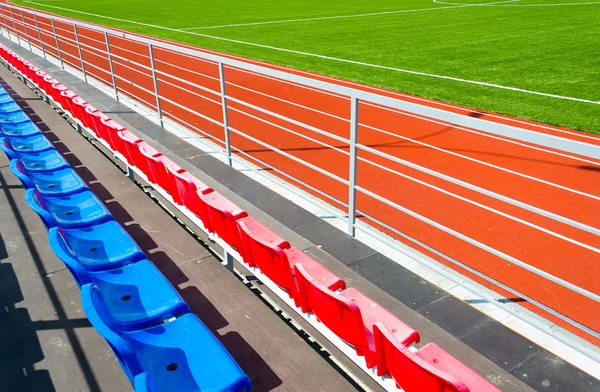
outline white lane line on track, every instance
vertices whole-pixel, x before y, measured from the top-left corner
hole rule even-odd
[[[590,160],[527,144],[471,129],[453,125],[454,129],[467,132],[494,139],[542,152],[563,157],[596,166],[600,166],[600,162]],[[235,86],[260,95],[280,101],[287,104],[316,112],[341,121],[349,122],[349,119],[338,116],[331,113],[325,112],[290,101],[263,93],[255,90],[228,82],[227,84]],[[431,122],[445,126],[452,125],[446,123],[394,109],[370,103],[363,104],[395,113],[420,119],[424,121]],[[408,141],[414,142],[433,149],[439,148],[435,146],[393,133],[390,134]],[[327,92],[307,88],[307,89],[326,94],[342,99],[347,100],[347,97],[342,96]],[[261,75],[268,79],[289,84],[298,87],[304,87],[292,82],[278,80],[267,76]],[[376,131],[387,132],[383,130],[360,122],[361,126],[369,127]],[[599,196],[583,193],[582,195],[600,200]],[[237,71],[252,74],[256,74],[250,71],[238,69]],[[452,153],[468,160],[469,157],[457,153]],[[563,190],[567,190],[576,193],[580,191],[578,191],[567,187]],[[550,183],[551,186],[561,187],[561,185]],[[485,164],[488,162],[476,160],[479,163]],[[450,151],[440,148],[444,152],[451,153]],[[518,175],[526,175],[519,172],[514,172]],[[533,176],[537,180],[544,181]]]
[[[145,26],[165,30],[172,31],[218,40],[283,52],[350,64],[388,70],[403,73],[464,83],[534,95],[563,100],[579,102],[597,105],[600,105],[600,101],[595,101],[579,98],[547,93],[490,83],[442,75],[428,73],[393,67],[362,62],[353,60],[337,58],[329,56],[266,45],[244,41],[226,38],[178,29],[118,18],[85,12],[62,7],[53,6],[46,4],[33,1],[24,1],[28,3],[42,6],[90,16],[112,20]]]
[[[294,69],[294,72],[303,75],[310,77],[318,77],[332,83],[342,83],[358,89],[363,89],[366,91],[375,91],[390,95],[391,97],[399,99],[408,99],[429,104],[434,104],[438,106],[449,108],[453,110],[473,112],[478,110],[467,108],[444,102],[416,96],[400,92],[363,84],[347,80],[338,79],[324,75],[318,75],[309,71]],[[489,112],[481,112],[487,116],[536,128],[545,129],[555,132],[567,134],[596,141],[600,141],[600,135],[590,134],[585,134],[581,132],[567,130],[515,118],[499,115]],[[250,74],[257,75],[291,85],[322,93],[328,95],[348,99],[348,98],[337,94],[304,86],[288,81],[281,80],[257,73],[239,69],[238,71],[242,71]],[[275,64],[267,64],[269,67],[288,72],[290,69],[284,66],[280,66]],[[266,64],[257,60],[245,60],[264,66]],[[187,54],[180,54],[198,60],[207,61]],[[563,156],[575,159],[581,159],[565,154],[559,154]],[[207,50],[205,51],[217,54],[223,54],[214,51]],[[600,163],[582,160],[597,165]],[[554,153],[552,151],[541,149],[544,151]],[[388,110],[392,110],[389,108],[382,108]]]
[[[409,175],[379,164],[369,159],[360,156],[358,159],[372,165],[411,181],[439,192],[490,212],[547,234],[554,237],[596,253],[600,254],[600,249],[543,227],[513,215],[488,206],[453,192],[419,179]],[[342,154],[349,155],[349,153],[341,149],[336,147],[299,133],[291,129],[271,122],[259,116],[255,116],[238,109],[232,108],[233,110],[257,120],[313,142]]]
[[[467,156],[436,147],[431,145],[416,141],[412,139],[403,137],[394,133],[393,135],[419,144],[423,144],[429,148],[438,149],[441,151],[466,159],[501,170],[506,171],[514,175],[520,176],[552,186],[561,189],[596,199],[600,199],[596,196],[567,187],[518,172],[504,168]],[[470,132],[516,144],[526,147],[569,158],[583,161],[590,164],[598,165],[598,163],[572,156],[520,143],[479,132],[476,132],[472,130],[460,127],[455,127],[458,129]],[[412,116],[423,119],[423,120],[435,122],[430,119],[416,116]],[[375,129],[375,130],[386,133],[383,130]],[[438,124],[448,125],[444,123],[440,123]]]

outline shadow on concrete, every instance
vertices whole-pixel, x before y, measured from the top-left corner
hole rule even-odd
[[[144,251],[149,259],[156,265],[177,289],[193,311],[207,326],[236,360],[253,382],[253,391],[270,391],[282,384],[281,380],[269,366],[266,362],[242,336],[237,331],[230,331],[224,334],[219,333],[219,330],[229,325],[227,320],[202,293],[197,286],[189,286],[179,290],[178,285],[189,283],[190,279],[185,274],[166,253],[162,251],[152,238],[132,217],[94,175],[42,121],[28,105],[15,94],[13,97],[67,161],[99,199],[105,204],[111,213]],[[76,328],[89,326],[88,320],[66,320],[62,318],[55,323],[39,322],[35,325],[38,329],[63,328],[69,332]],[[86,371],[90,367],[82,364],[83,369],[91,391],[99,391],[98,386],[92,373]],[[77,352],[83,353],[74,335],[71,344],[78,347]],[[78,356],[80,363],[85,360],[85,356]],[[38,268],[44,268],[37,260]],[[56,298],[56,294],[52,292],[51,297]],[[32,329],[34,336],[36,329]],[[40,351],[41,359],[44,355]]]
[[[2,390],[19,392],[28,391],[55,391],[49,372],[45,370],[35,370],[33,365],[45,358],[37,337],[36,326],[32,321],[26,308],[16,308],[15,303],[22,301],[22,295],[17,277],[9,264],[1,264],[3,270],[1,274],[0,289],[0,299],[2,306],[0,313],[0,369],[0,385]],[[65,310],[61,303],[57,292],[50,280],[46,279],[47,272],[21,213],[11,191],[3,175],[0,172],[0,188],[4,193],[17,224],[14,230],[18,230],[34,263],[35,267],[50,301],[48,305],[52,307],[58,319],[58,325],[62,326],[79,365],[79,369],[72,370],[82,372],[90,392],[100,392],[100,388],[90,366],[82,346],[73,329],[78,326],[70,323]],[[26,100],[22,99],[16,92],[1,79],[0,84],[32,119],[44,133],[49,132],[47,128],[29,106]]]

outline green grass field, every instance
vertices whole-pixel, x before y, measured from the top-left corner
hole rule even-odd
[[[191,44],[196,46],[343,78],[399,91],[589,132],[600,133],[600,0],[434,0],[326,0],[256,0],[105,0],[101,1],[77,0],[13,0],[17,3],[68,16]],[[493,84],[498,86],[485,86],[477,83]],[[539,93],[561,96],[550,97]]]

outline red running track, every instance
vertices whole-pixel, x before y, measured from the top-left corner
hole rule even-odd
[[[600,216],[600,161],[577,156],[425,118],[375,105],[359,103],[359,143],[368,147],[562,216],[597,228]],[[600,293],[600,237],[423,173],[359,149],[357,185],[480,242],[592,292]],[[326,131],[349,140],[350,103],[348,98],[233,68],[225,67],[230,127],[346,180],[349,174],[348,144],[241,105],[237,99]],[[359,192],[357,197],[358,210],[499,281],[537,300],[596,331],[600,331],[599,304],[480,249]],[[161,104],[166,117],[197,130],[222,146],[223,134],[218,67],[214,63],[159,48],[154,48]],[[312,193],[344,210],[348,199],[347,186],[239,134],[231,132],[232,145],[246,154],[236,153],[264,167],[257,159],[319,189],[337,201]],[[110,35],[111,48],[119,92],[155,108],[154,89],[147,46]],[[600,137],[410,96],[341,80],[255,61],[249,62],[400,99],[589,143],[600,145]],[[78,28],[86,70],[92,76],[112,87],[104,35],[89,29]],[[74,68],[81,68],[72,25],[56,22],[63,60]],[[362,219],[428,255],[508,297],[513,296],[363,217]],[[38,18],[46,52],[58,58],[50,21],[45,18]],[[596,344],[600,341],[530,304],[524,305]],[[32,15],[24,13],[32,45],[40,46]],[[182,81],[187,81],[215,91],[211,93]],[[16,19],[18,33],[24,34],[25,30]]]

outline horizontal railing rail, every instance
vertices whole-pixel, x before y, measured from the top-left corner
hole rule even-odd
[[[348,212],[340,219],[347,219],[347,232],[354,236],[361,223],[369,222],[504,290],[523,299],[595,338],[600,338],[599,332],[513,287],[511,283],[489,276],[427,244],[426,240],[405,234],[402,229],[369,212],[357,208],[357,197],[366,196],[457,239],[594,302],[600,302],[600,295],[471,237],[385,197],[357,183],[358,164],[364,163],[427,188],[546,234],[600,255],[600,249],[470,199],[389,167],[392,163],[509,205],[599,237],[599,228],[513,198],[379,150],[358,140],[359,127],[383,133],[390,132],[360,121],[360,112],[363,105],[390,110],[433,123],[483,132],[551,149],[547,152],[560,155],[566,153],[577,154],[582,161],[600,159],[600,146],[470,116],[374,93],[257,64],[127,32],[24,8],[4,4],[0,6],[0,26],[11,40],[13,36],[20,45],[40,51],[45,58],[52,58],[80,73],[86,81],[91,78],[113,90],[116,98],[129,97],[155,112],[162,127],[167,120],[191,130],[224,146],[224,153],[230,166],[236,154],[269,170]],[[308,110],[316,116],[325,116],[344,130],[337,133],[285,113],[243,100],[228,90],[232,88],[250,90],[243,85],[227,80],[226,73],[235,70],[263,77],[337,98],[347,107],[348,117],[258,91],[251,91],[265,99],[274,100],[301,111]],[[322,149],[340,154],[340,164],[348,165],[342,174],[332,172],[309,160],[297,156],[255,135],[241,124],[234,124],[233,114],[265,125]],[[322,190],[319,186],[287,172],[272,162],[248,151],[232,139],[251,143],[316,173],[346,188],[345,196]],[[214,75],[197,69],[192,70],[156,57],[157,50],[184,56],[214,69]],[[218,88],[211,88],[165,71],[164,66],[172,67],[194,76],[218,83]],[[164,88],[195,97],[194,105],[177,100],[173,93],[163,93]],[[197,107],[198,101],[220,107],[215,113],[201,113]],[[221,129],[222,135],[218,137],[197,124],[198,120]],[[428,148],[443,149],[394,133],[395,138],[416,143]],[[515,175],[562,189],[559,185],[511,171]],[[485,165],[491,165],[452,151],[442,151],[449,154]],[[153,81],[147,85],[131,79],[134,74]],[[365,157],[364,152],[385,160],[387,165]],[[177,111],[184,112],[193,118],[183,118]],[[138,45],[139,51],[133,50],[129,42]],[[596,197],[579,191],[569,190],[589,197]],[[92,58],[102,61],[98,64]]]

